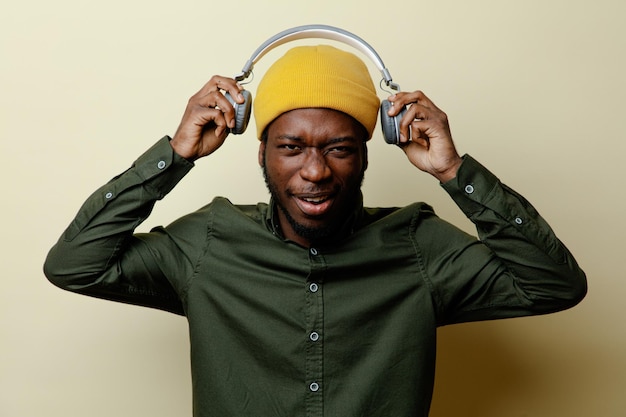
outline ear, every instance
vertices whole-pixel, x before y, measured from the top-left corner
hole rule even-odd
[[[265,154],[266,142],[265,140],[261,140],[259,146],[258,156],[258,160],[259,166],[264,167]]]

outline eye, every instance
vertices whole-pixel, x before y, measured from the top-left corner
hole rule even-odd
[[[356,151],[354,147],[350,146],[333,146],[335,147],[328,148],[326,152],[326,154],[327,154],[339,157],[343,157],[351,155],[355,153]]]
[[[278,148],[283,151],[289,153],[296,153],[301,151],[301,146],[297,144],[291,143],[285,143],[278,145]]]

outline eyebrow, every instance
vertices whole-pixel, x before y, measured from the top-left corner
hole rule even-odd
[[[339,137],[333,138],[326,142],[325,146],[343,142],[359,142],[356,138],[352,136],[343,136]],[[301,136],[294,136],[287,134],[283,134],[276,137],[277,140],[289,140],[301,143],[305,141]]]
[[[300,142],[304,141],[303,140],[302,138],[298,136],[294,136],[286,134],[283,134],[276,137],[277,140],[290,140]]]

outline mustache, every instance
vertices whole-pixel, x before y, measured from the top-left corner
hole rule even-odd
[[[287,189],[286,191],[291,195],[308,195],[312,196],[321,195],[333,195],[339,193],[341,190],[341,185],[336,184],[330,188],[326,187],[327,188],[316,186],[315,184],[311,184],[302,189],[298,190]]]
[[[329,187],[323,187],[316,184],[307,184],[305,187],[299,190],[295,190],[289,189],[285,190],[289,195],[296,196],[300,196],[305,195],[309,196],[324,195],[334,195],[340,192],[342,187],[338,184],[334,184]],[[272,195],[278,192],[273,183],[270,179],[265,164],[261,167],[266,186]]]

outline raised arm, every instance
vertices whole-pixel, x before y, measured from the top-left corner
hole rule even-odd
[[[193,265],[193,247],[181,248],[179,243],[170,242],[165,233],[135,234],[135,230],[149,215],[158,199],[163,199],[193,166],[193,161],[214,152],[223,144],[234,121],[233,107],[223,94],[227,91],[237,101],[243,101],[239,94],[240,88],[234,80],[215,75],[203,88],[190,99],[181,122],[173,139],[166,136],[134,162],[133,166],[100,188],[87,199],[72,222],[49,253],[44,265],[44,272],[51,282],[64,289],[96,297],[157,308],[183,314],[183,308],[179,296],[181,289],[177,287],[190,272]],[[177,279],[172,279],[173,273],[164,273],[165,265],[172,265]],[[155,246],[161,251],[155,254]]]
[[[399,93],[388,98],[393,104],[389,116],[394,116],[406,105],[408,109],[401,122],[401,148],[414,166],[438,179],[443,187],[471,221],[475,224],[480,242],[470,239],[451,239],[441,232],[449,228],[440,225],[423,235],[430,236],[430,244],[417,244],[428,264],[442,323],[491,319],[552,312],[568,308],[578,303],[586,295],[587,285],[585,275],[572,256],[547,223],[527,200],[504,184],[494,175],[468,155],[460,157],[453,142],[446,114],[441,110],[421,91]]]

